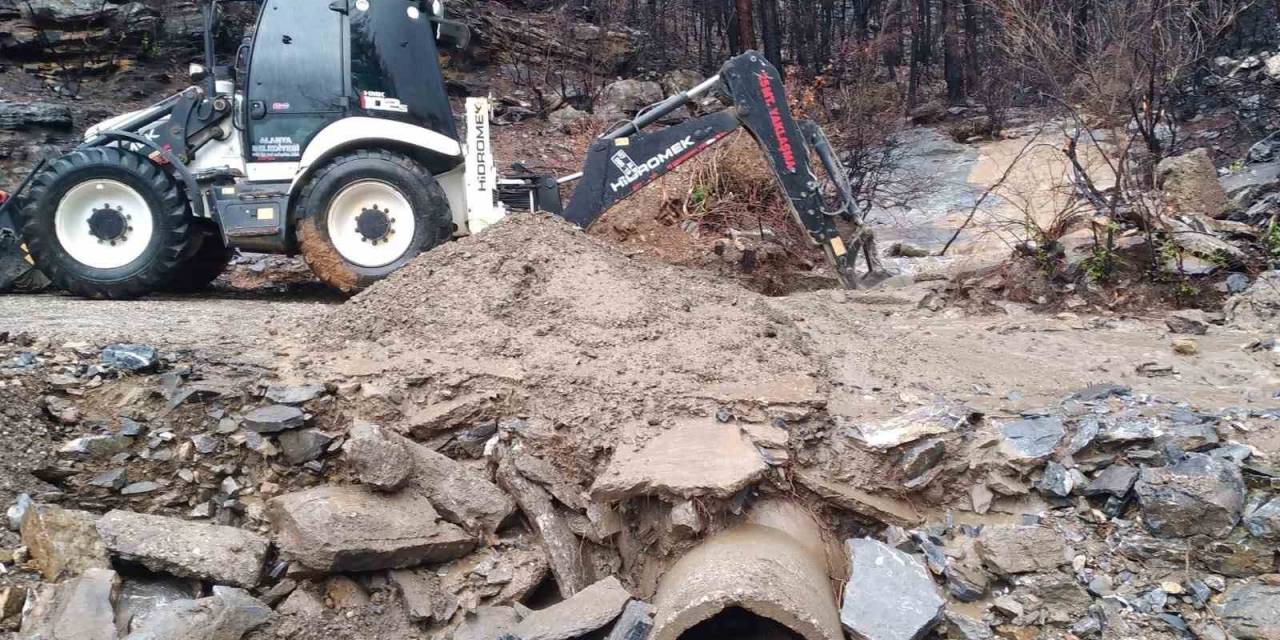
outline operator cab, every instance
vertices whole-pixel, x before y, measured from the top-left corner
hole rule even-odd
[[[325,128],[346,118],[357,117],[408,124],[432,132],[455,143],[460,143],[438,61],[437,37],[442,34],[443,6],[439,0],[337,0],[329,4],[310,0],[267,0],[261,8],[250,54],[243,109],[245,159],[250,163],[300,163],[308,144]],[[460,155],[431,157],[432,173],[444,173],[463,161]],[[366,127],[376,127],[378,123],[363,122]]]

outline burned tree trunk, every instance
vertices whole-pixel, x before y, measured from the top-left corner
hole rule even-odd
[[[738,46],[735,53],[755,48],[754,26],[752,0],[736,0],[736,21]]]

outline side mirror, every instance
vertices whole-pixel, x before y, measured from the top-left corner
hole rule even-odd
[[[196,63],[192,63],[189,68],[190,79],[195,83],[198,83],[204,80],[208,77],[208,70],[204,65]]]
[[[434,20],[438,23],[437,40],[440,47],[461,50],[468,47],[470,40],[470,30],[465,24],[449,20],[438,18]]]

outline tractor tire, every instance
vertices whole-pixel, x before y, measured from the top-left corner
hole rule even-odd
[[[317,171],[300,192],[294,217],[302,255],[314,274],[327,284],[347,295],[353,295],[404,266],[420,254],[448,241],[452,213],[447,197],[431,173],[407,156],[384,150],[372,151],[362,150],[333,159]]]
[[[36,264],[57,287],[79,296],[96,299],[132,299],[160,289],[171,280],[191,240],[189,205],[174,179],[142,155],[115,148],[92,148],[75,151],[57,160],[33,180],[20,214],[23,237]]]
[[[225,245],[216,223],[204,220],[197,220],[192,222],[195,227],[193,239],[187,253],[181,260],[170,281],[162,287],[166,291],[177,293],[195,293],[207,289],[227,268],[235,254],[235,249]]]

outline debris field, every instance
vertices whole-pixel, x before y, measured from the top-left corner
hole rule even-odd
[[[697,271],[630,258],[608,244],[550,217],[518,214],[484,233],[433,251],[295,335],[279,335],[274,368],[252,361],[205,361],[197,350],[126,343],[61,342],[33,330],[0,335],[0,422],[12,446],[0,455],[9,529],[0,541],[4,629],[23,639],[419,638],[469,640],[780,638],[843,640],[1114,638],[1280,640],[1280,409],[1206,406],[1106,379],[1061,388],[1054,401],[1031,407],[969,384],[970,394],[925,394],[860,412],[871,392],[856,361],[860,329],[843,292],[819,291],[773,299]],[[1169,326],[1176,334],[1259,333],[1175,317]],[[1251,357],[1276,359],[1263,337]]]

